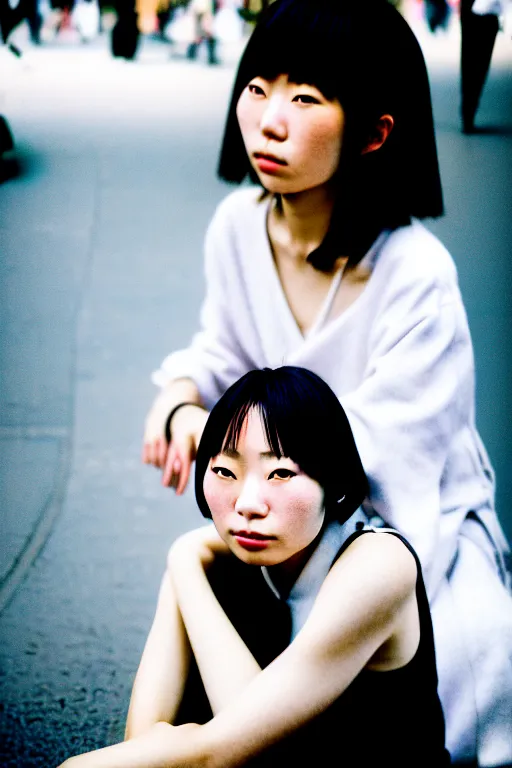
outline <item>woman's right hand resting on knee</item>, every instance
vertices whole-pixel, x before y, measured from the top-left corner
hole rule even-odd
[[[158,394],[149,411],[145,424],[142,455],[142,461],[162,469],[162,485],[176,488],[177,495],[181,495],[186,488],[192,464],[195,459],[197,448],[208,414],[202,407],[201,398],[196,385],[191,379],[180,379],[172,382]],[[169,443],[166,434],[166,425],[170,413],[179,403],[190,403],[178,410],[172,418],[172,429],[171,440]]]

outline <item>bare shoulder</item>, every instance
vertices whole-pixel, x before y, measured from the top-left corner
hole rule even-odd
[[[379,593],[379,584],[391,599],[404,599],[414,592],[418,575],[418,570],[415,558],[411,552],[399,537],[390,533],[378,531],[362,535],[353,541],[336,562],[331,571],[334,577],[344,580],[357,578],[358,582],[361,586],[368,584]]]
[[[360,666],[356,673],[371,659],[378,649],[396,632],[405,610],[416,601],[416,584],[418,573],[414,556],[400,539],[390,533],[378,532],[360,535],[346,548],[331,568],[318,594],[302,633],[294,639],[309,652],[331,654],[345,658],[349,648],[357,650]]]
[[[186,552],[184,553],[199,552],[205,544],[214,543],[221,540],[213,524],[208,522],[208,524],[184,533],[177,537],[170,547],[167,557],[168,564],[177,553]]]

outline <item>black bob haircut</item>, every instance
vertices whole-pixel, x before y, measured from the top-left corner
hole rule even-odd
[[[345,254],[353,265],[362,258],[380,231],[408,224],[412,218],[437,217],[443,215],[443,202],[427,69],[419,43],[405,20],[388,0],[276,0],[262,15],[244,51],[235,81],[222,144],[218,172],[222,180],[239,183],[248,176],[256,183],[260,183],[246,152],[236,114],[237,103],[244,88],[256,75],[271,80],[284,73],[293,82],[314,85],[329,99],[338,99],[344,111],[345,122],[339,168],[334,178],[336,198],[329,232],[320,247],[308,257],[318,270],[330,271],[336,258]],[[385,113],[394,118],[394,126],[382,148],[362,154],[362,149],[368,144],[378,120]]]
[[[347,521],[368,494],[368,482],[355,443],[351,428],[342,406],[331,388],[319,377],[307,369],[291,366],[284,366],[273,370],[268,368],[250,371],[231,386],[213,407],[203,432],[197,452],[195,474],[195,489],[196,499],[203,516],[211,518],[211,513],[204,495],[203,484],[210,460],[225,448],[236,449],[244,421],[249,411],[254,408],[259,411],[269,447],[278,457],[284,456],[291,459],[301,467],[302,471],[318,482],[324,490],[324,501],[327,518]]]

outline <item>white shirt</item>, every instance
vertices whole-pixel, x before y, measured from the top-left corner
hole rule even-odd
[[[271,571],[264,565],[261,569],[265,580],[278,599],[284,599],[290,609],[291,619],[291,642],[295,637],[304,624],[311,611],[314,602],[338,552],[343,544],[356,529],[356,523],[367,524],[367,519],[360,507],[343,525],[336,521],[331,521],[326,527],[319,542],[287,596],[283,597],[272,580]]]
[[[152,378],[160,387],[175,378],[190,377],[195,381],[206,405],[211,407],[227,387],[250,369],[291,364],[311,369],[330,385],[346,410],[370,484],[370,500],[372,509],[407,538],[418,553],[431,599],[456,554],[458,533],[469,510],[474,510],[487,532],[499,557],[507,545],[494,511],[494,481],[492,469],[474,423],[474,377],[472,345],[453,260],[438,239],[419,222],[380,236],[362,261],[372,272],[362,294],[343,314],[330,319],[331,292],[310,331],[303,337],[287,302],[273,259],[266,226],[269,200],[259,201],[261,189],[243,187],[222,200],[208,229],[205,246],[206,296],[201,313],[201,328],[187,349],[169,355]]]

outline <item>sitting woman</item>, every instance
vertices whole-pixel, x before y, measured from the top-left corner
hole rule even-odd
[[[315,374],[301,367],[285,367],[250,371],[228,389],[211,411],[197,451],[196,496],[200,511],[215,523],[183,535],[171,548],[154,619],[132,693],[125,742],[65,761],[68,768],[208,766],[309,766],[317,760],[348,766],[378,765],[440,767],[450,764],[439,697],[431,619],[418,557],[407,542],[393,530],[366,527],[360,506],[368,491],[367,481],[345,412],[333,391]]]

